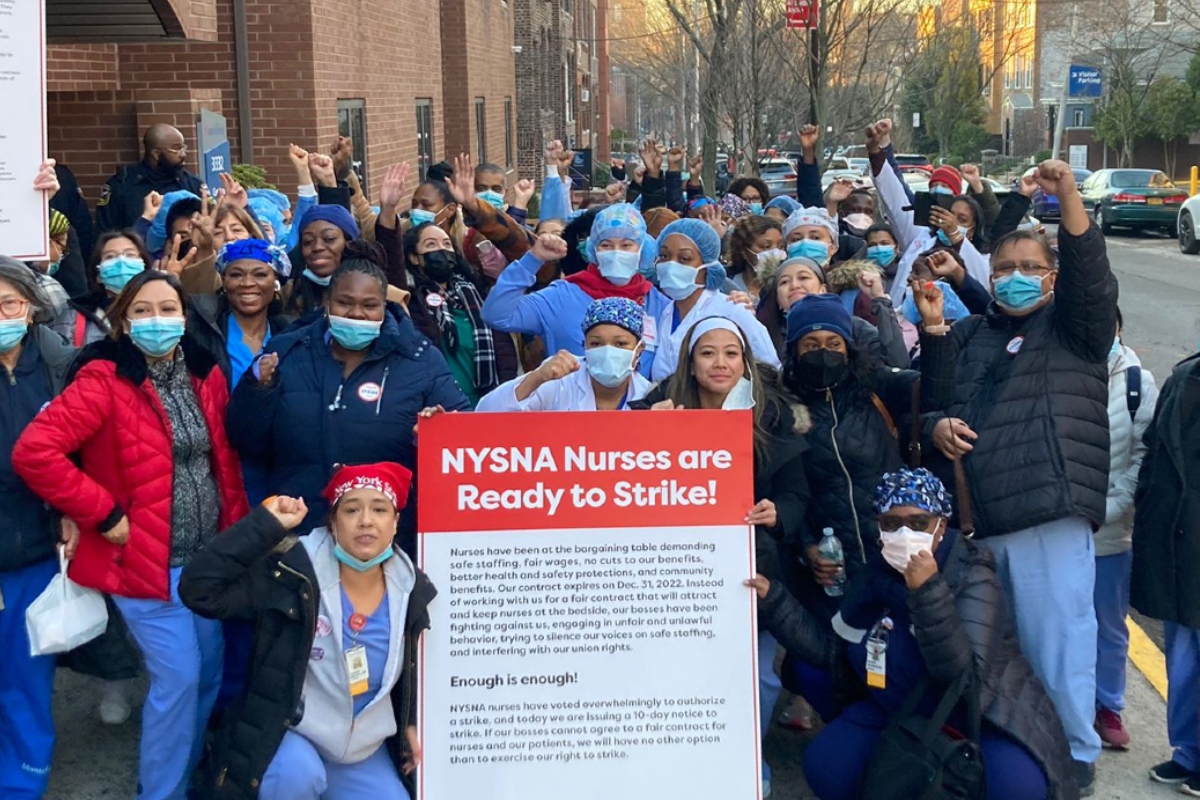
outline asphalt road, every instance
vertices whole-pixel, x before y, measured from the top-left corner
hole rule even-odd
[[[1200,257],[1182,256],[1174,242],[1154,233],[1110,236],[1108,254],[1120,282],[1126,342],[1138,352],[1146,366],[1161,383],[1176,362],[1194,352],[1200,339]],[[135,796],[138,712],[123,726],[105,727],[94,714],[97,698],[94,683],[63,670],[59,674],[55,700],[56,723],[60,735],[48,798],[52,800],[130,800]],[[1134,749],[1124,754],[1105,753],[1099,767],[1097,798],[1104,800],[1144,800],[1179,796],[1168,788],[1150,784],[1145,770],[1171,755],[1165,736],[1165,711],[1162,699],[1131,663],[1126,721],[1134,738]],[[800,734],[776,728],[770,736],[763,751],[774,771],[772,797],[778,800],[806,800],[812,797],[804,783],[802,771],[803,750],[815,733]],[[1161,627],[1141,619],[1144,629],[1161,646]]]

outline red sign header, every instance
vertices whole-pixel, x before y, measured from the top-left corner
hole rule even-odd
[[[752,420],[750,411],[644,411],[445,414],[421,421],[418,450],[419,526],[420,533],[537,529],[701,526],[741,524],[754,503]]]
[[[792,29],[812,29],[817,27],[818,15],[818,0],[787,0],[786,7],[786,27]]]

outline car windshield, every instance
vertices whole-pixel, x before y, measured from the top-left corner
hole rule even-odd
[[[851,158],[849,161],[851,167],[858,169],[866,169],[869,165],[869,159],[863,158]]]
[[[1176,188],[1173,183],[1162,171],[1138,170],[1119,170],[1112,173],[1110,185],[1115,188]]]
[[[784,174],[794,171],[790,164],[765,164],[760,167],[760,175],[765,176],[773,174]]]
[[[920,155],[906,155],[902,154],[895,157],[898,164],[902,166],[929,166],[930,162],[927,157]]]

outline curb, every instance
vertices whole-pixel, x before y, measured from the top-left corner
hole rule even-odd
[[[1164,654],[1146,634],[1142,628],[1131,618],[1127,617],[1126,621],[1129,632],[1129,658],[1165,701],[1167,697],[1167,679]]]

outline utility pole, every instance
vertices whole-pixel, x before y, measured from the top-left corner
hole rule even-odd
[[[1067,47],[1067,64],[1061,99],[1056,116],[1056,121],[1051,151],[1051,159],[1058,159],[1062,150],[1062,141],[1064,136],[1066,124],[1067,106],[1070,95],[1070,75],[1077,32],[1078,5],[1073,3],[1071,13],[1070,37]]]

